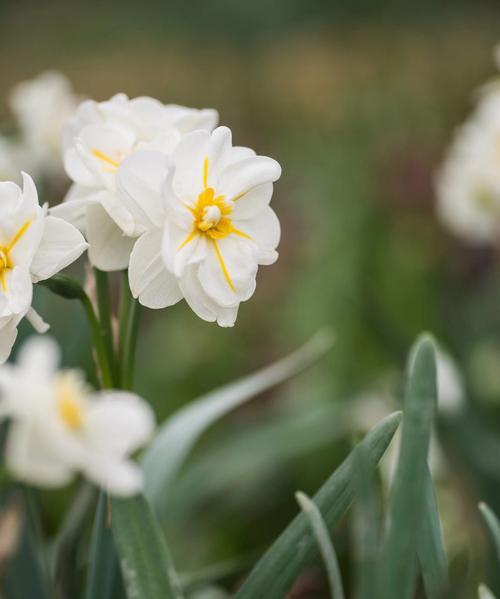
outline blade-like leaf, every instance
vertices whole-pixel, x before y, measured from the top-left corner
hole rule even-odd
[[[317,546],[304,514],[299,514],[278,538],[259,561],[235,596],[235,599],[283,599],[286,595],[301,570],[315,559],[318,554]],[[323,515],[326,524],[331,530],[347,509],[353,497],[353,457],[352,452],[316,494],[313,499]],[[394,413],[386,418],[369,433],[361,443],[368,449],[370,468],[375,468],[390,442],[401,420],[401,413]]]
[[[484,520],[487,525],[496,549],[497,557],[500,561],[500,522],[497,517],[494,513],[485,503],[481,502],[478,506],[479,510],[482,515]]]
[[[379,572],[378,591],[380,599],[409,599],[413,597],[416,581],[417,529],[422,519],[426,490],[427,457],[430,440],[430,434],[437,401],[435,351],[433,342],[425,335],[418,341],[409,361],[409,377],[405,397],[400,454],[389,503],[387,532],[382,550]]]
[[[319,510],[312,500],[305,494],[301,492],[296,492],[296,498],[303,512],[308,519],[324,561],[328,577],[332,599],[344,599],[345,597],[337,556],[326,525]]]
[[[496,599],[494,594],[492,592],[486,585],[482,584],[481,584],[478,589],[478,595],[479,599]]]
[[[174,570],[172,566],[163,535],[148,503],[141,494],[130,498],[115,498],[111,499],[112,513],[112,530],[128,599],[180,599],[181,595]]]
[[[85,599],[109,599],[114,598],[114,594],[124,596],[120,570],[118,566],[117,557],[110,525],[106,522],[107,518],[107,499],[105,493],[100,492],[92,533]]]
[[[375,471],[371,468],[366,446],[359,444],[353,453],[354,461],[354,489],[356,496],[354,507],[354,525],[353,536],[355,559],[354,596],[358,599],[372,599],[376,581],[377,562],[380,544],[381,518],[381,509],[376,497],[375,482]]]
[[[144,455],[142,463],[145,476],[145,495],[155,510],[159,511],[165,507],[171,482],[188,453],[202,433],[212,424],[238,406],[273,386],[285,381],[314,363],[331,347],[331,336],[320,332],[298,351],[272,365],[242,379],[212,392],[191,403],[174,414],[162,427]]]
[[[5,562],[0,565],[5,569],[2,579],[2,594],[11,599],[23,599],[27,597],[35,597],[41,599],[49,599],[54,591],[43,563],[42,550],[35,520],[28,504],[29,500],[26,492],[16,494],[15,500],[7,503],[1,515],[0,527],[4,544],[3,548]],[[9,556],[10,550],[14,554]],[[10,542],[11,548],[7,547]]]
[[[424,485],[425,489],[424,511],[422,515],[421,524],[418,528],[417,541],[418,557],[422,572],[424,583],[429,599],[440,599],[448,585],[448,564],[443,542],[443,538],[438,509],[436,495],[429,468],[427,466]]]

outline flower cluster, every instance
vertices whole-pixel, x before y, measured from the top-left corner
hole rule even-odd
[[[218,114],[213,110],[198,110],[172,105],[164,105],[151,98],[130,98],[120,93],[106,102],[84,101],[66,127],[63,144],[64,162],[67,173],[74,182],[64,202],[50,212],[73,223],[84,233],[88,241],[90,262],[101,270],[110,271],[128,268],[131,291],[141,304],[154,309],[170,306],[184,298],[197,315],[208,321],[216,321],[222,326],[234,325],[240,302],[247,300],[254,292],[257,267],[275,262],[280,234],[279,222],[269,205],[274,184],[282,170],[274,159],[257,155],[249,148],[233,146],[230,129],[223,127],[215,128]]]
[[[500,129],[500,82],[493,82],[481,89],[478,95],[478,103],[473,113],[457,132],[445,162],[437,178],[438,214],[445,225],[457,235],[472,243],[496,243],[500,234],[500,155],[499,151]]]
[[[38,337],[27,341],[20,351],[16,364],[5,364],[0,369],[1,415],[10,419],[6,448],[6,466],[18,479],[46,487],[55,487],[67,484],[78,471],[95,483],[116,495],[128,495],[136,492],[142,485],[142,472],[128,457],[150,437],[154,427],[154,417],[148,405],[135,394],[121,391],[104,391],[93,394],[78,371],[58,371],[59,353],[56,343],[50,338]]]
[[[36,187],[31,177],[23,172],[23,188],[12,182],[0,182],[0,364],[8,359],[22,318],[27,317],[39,333],[49,328],[31,306],[33,283],[48,279],[76,260],[87,248],[90,264],[101,271],[127,270],[131,295],[146,307],[160,310],[184,298],[198,316],[223,326],[233,326],[240,304],[254,293],[258,266],[272,264],[276,259],[281,227],[270,205],[274,182],[281,176],[280,164],[245,147],[233,146],[230,129],[216,126],[219,115],[212,109],[198,110],[160,102],[146,97],[130,99],[122,93],[105,102],[83,101],[66,122],[63,132],[53,110],[57,109],[62,117],[71,112],[72,98],[64,80],[46,74],[41,80],[20,85],[14,95],[18,118],[34,148],[58,148],[61,137],[63,163],[72,184],[63,202],[50,209],[39,204]],[[10,421],[6,449],[7,467],[19,479],[47,487],[67,483],[78,471],[113,494],[126,495],[136,492],[142,483],[139,469],[127,457],[144,443],[153,429],[153,415],[145,403],[132,393],[117,391],[91,392],[78,372],[57,372],[58,353],[53,341],[37,339],[24,345],[16,363],[0,366],[0,411]],[[105,343],[100,335],[107,315],[95,310],[82,288],[76,283],[93,331],[96,355],[103,384],[109,388],[129,385],[116,358],[118,353],[111,337],[111,323]],[[129,340],[120,336],[120,347],[130,359]],[[64,285],[74,291],[75,282],[60,280],[50,287]]]

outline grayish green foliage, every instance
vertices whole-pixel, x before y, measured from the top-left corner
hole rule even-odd
[[[278,538],[259,561],[235,596],[236,599],[283,599],[297,577],[304,568],[318,557],[318,549],[304,513],[299,514]],[[326,524],[331,530],[345,512],[353,498],[354,459],[352,453],[323,485],[313,499],[323,515]],[[370,468],[374,469],[390,442],[401,420],[401,413],[394,413],[386,418],[369,433],[361,443],[367,448]]]
[[[179,590],[175,573],[173,569],[162,532],[146,500],[141,494],[133,497],[121,499],[113,498],[111,502],[112,531],[119,560],[128,599],[180,599],[182,595]]]
[[[323,519],[319,510],[312,500],[305,494],[297,491],[296,498],[302,510],[309,520],[311,528],[314,534],[326,568],[331,592],[333,599],[344,599],[345,596],[337,556],[327,527]]]
[[[417,530],[421,523],[424,512],[423,507],[426,497],[427,459],[431,430],[437,401],[435,351],[432,341],[425,336],[418,341],[409,361],[408,381],[405,396],[401,446],[398,464],[390,497],[385,540],[381,552],[381,559],[378,571],[378,599],[410,599],[414,595],[416,583]]]
[[[142,463],[145,475],[145,494],[155,511],[160,512],[165,509],[172,481],[182,463],[197,440],[208,427],[235,408],[264,391],[287,380],[308,367],[320,358],[331,346],[330,335],[319,333],[300,349],[289,356],[240,380],[216,390],[192,402],[180,410],[163,425],[143,457]]]

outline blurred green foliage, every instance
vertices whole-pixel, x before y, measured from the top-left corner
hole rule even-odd
[[[152,401],[160,419],[198,395],[269,362],[326,325],[334,330],[338,342],[328,358],[298,381],[237,412],[205,437],[180,482],[175,500],[182,509],[177,519],[166,523],[176,558],[189,570],[207,566],[207,561],[255,554],[270,542],[297,510],[292,494],[298,487],[311,494],[346,453],[351,441],[337,432],[337,413],[349,420],[353,398],[366,392],[400,398],[401,370],[408,347],[421,330],[431,330],[457,360],[467,378],[468,402],[464,412],[439,424],[447,457],[447,472],[440,501],[449,530],[452,577],[465,598],[488,567],[483,556],[486,538],[477,515],[471,515],[479,496],[500,513],[498,460],[500,424],[500,271],[495,251],[466,247],[443,230],[434,216],[433,178],[454,129],[471,106],[472,91],[494,73],[491,51],[498,39],[500,16],[493,0],[406,3],[394,0],[290,1],[92,2],[0,3],[1,118],[8,123],[7,94],[12,84],[51,67],[65,72],[80,93],[102,100],[119,91],[188,105],[217,107],[223,123],[233,128],[235,141],[277,158],[284,168],[273,202],[282,223],[281,261],[260,271],[256,296],[242,306],[236,327],[228,331],[198,320],[183,303],[160,313],[144,314],[138,351],[137,390]],[[63,346],[65,364],[92,367],[85,324],[78,304],[53,298],[45,289],[38,290],[36,302]],[[50,522],[57,520],[66,495],[51,492],[46,500]],[[344,567],[347,536],[340,526],[335,545]],[[213,477],[213,464],[226,460],[225,472]]]

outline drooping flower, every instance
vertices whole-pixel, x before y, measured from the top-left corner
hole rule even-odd
[[[54,209],[52,213],[73,223],[86,233],[90,245],[89,259],[97,267],[107,271],[126,268],[134,239],[145,230],[124,205],[117,190],[116,175],[124,158],[144,149],[159,151],[168,155],[176,145],[183,133],[197,129],[213,130],[218,117],[216,111],[209,109],[199,110],[173,105],[165,105],[152,98],[143,97],[132,99],[123,94],[119,94],[107,101],[98,103],[89,99],[82,103],[74,117],[69,120],[64,137],[63,152],[66,171],[74,183],[63,203]]]
[[[81,233],[72,225],[62,220],[46,214],[46,207],[39,207],[37,191],[33,181],[29,175],[23,172],[23,189],[11,182],[0,182],[0,363],[8,358],[17,334],[17,325],[25,315],[39,332],[46,330],[47,326],[31,307],[33,283],[49,278],[70,264],[82,254],[87,245]]]
[[[170,188],[166,200],[167,218],[162,248],[162,253],[166,266],[178,279],[182,295],[198,316],[209,321],[217,321],[220,326],[233,326],[240,302],[248,300],[255,291],[258,266],[274,264],[278,256],[276,250],[280,237],[280,226],[276,215],[269,205],[273,190],[273,183],[281,176],[281,167],[274,159],[257,155],[249,148],[232,146],[231,131],[225,127],[219,127],[212,133],[198,131],[186,135],[173,152],[172,159],[174,170]]]
[[[19,83],[13,89],[10,95],[10,106],[20,126],[23,142],[27,150],[26,155],[28,161],[22,167],[27,169],[27,165],[36,172],[54,174],[62,173],[61,146],[62,142],[64,125],[67,119],[74,114],[80,99],[73,91],[70,83],[64,75],[55,71],[49,71],[41,74],[33,79]]]
[[[48,337],[33,337],[22,347],[16,364],[6,364],[0,367],[0,409],[3,416],[11,419],[6,445],[6,466],[20,480],[44,487],[57,487],[69,483],[76,473],[81,472],[90,480],[113,494],[129,495],[138,491],[142,484],[142,475],[139,467],[128,457],[146,442],[154,427],[154,417],[149,405],[135,394],[121,391],[92,392],[78,371],[58,371],[59,351],[56,343]]]

